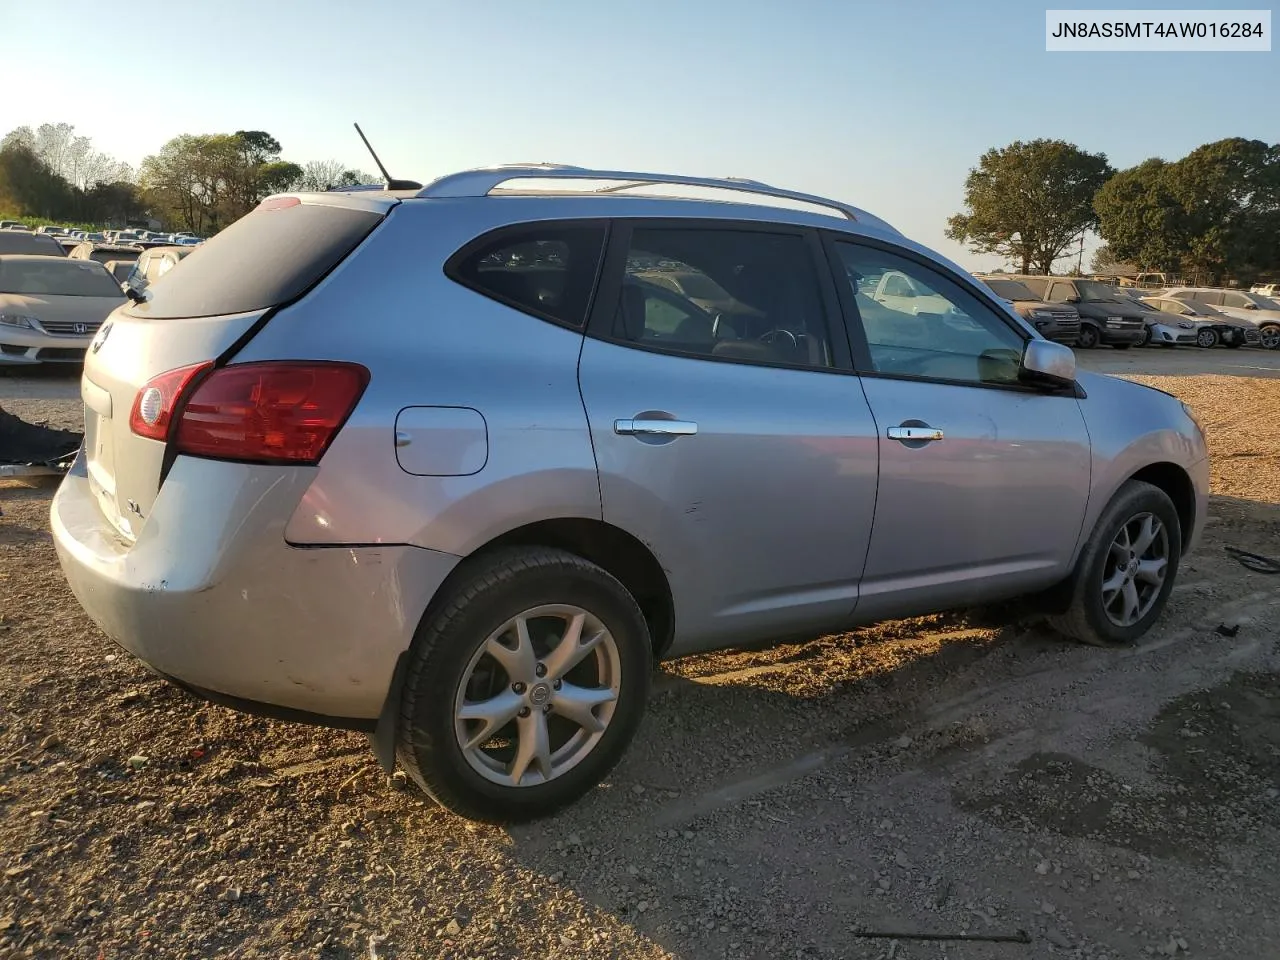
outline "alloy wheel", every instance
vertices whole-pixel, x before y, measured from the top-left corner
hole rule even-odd
[[[1271,326],[1260,329],[1260,335],[1261,345],[1268,349],[1280,349],[1280,326]]]
[[[1141,620],[1152,608],[1160,595],[1169,563],[1169,537],[1161,520],[1152,513],[1140,513],[1122,525],[1109,548],[1103,571],[1101,596],[1104,613],[1113,624],[1120,627],[1129,627]]]
[[[1218,341],[1218,337],[1215,331],[1209,328],[1201,328],[1197,334],[1197,345],[1202,348],[1210,348],[1215,347]]]
[[[546,605],[528,609],[507,621],[485,639],[467,665],[456,693],[454,713],[456,741],[470,767],[491,782],[510,787],[525,787],[545,783],[567,772],[592,752],[604,734],[614,714],[621,683],[621,660],[615,639],[601,621],[588,611],[573,605]]]

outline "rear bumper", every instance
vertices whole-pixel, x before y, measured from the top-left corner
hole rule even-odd
[[[400,653],[407,648],[429,600],[459,560],[455,556],[403,545],[299,548],[286,544],[283,529],[314,474],[313,469],[258,466],[178,458],[134,544],[123,540],[103,516],[89,487],[82,453],[62,483],[51,508],[51,523],[62,568],[80,604],[109,637],[161,674],[220,702],[247,702],[250,710],[303,719],[322,717],[347,727],[378,718]]]

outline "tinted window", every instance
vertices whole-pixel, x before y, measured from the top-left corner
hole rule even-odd
[[[202,245],[199,256],[186,257],[171,281],[147,288],[145,302],[129,306],[130,314],[161,319],[210,316],[266,309],[294,299],[333,268],[383,219],[381,213],[322,204],[301,203],[283,207],[255,209]]]
[[[0,292],[13,294],[74,296],[79,297],[119,297],[122,291],[102,266],[88,261],[64,259],[32,259],[28,260],[7,260],[0,264]]]
[[[1047,299],[1054,302],[1064,302],[1073,297],[1077,296],[1076,291],[1071,284],[1060,282],[1055,282],[1052,285]]]
[[[1040,299],[1041,298],[1024,284],[1017,281],[1008,280],[987,279],[983,281],[998,296],[1009,301],[1023,301]]]
[[[1042,278],[1024,278],[1021,282],[1035,294],[1036,298],[1044,299],[1048,286],[1048,281]]]
[[[1223,293],[1215,291],[1202,291],[1188,290],[1175,293],[1179,298],[1192,300],[1211,305],[1223,305]]]
[[[618,307],[612,324],[615,337],[670,352],[762,363],[825,367],[832,363],[820,288],[808,244],[802,236],[726,229],[635,229],[632,234]]]
[[[836,244],[849,283],[861,326],[866,338],[874,371],[881,373],[965,382],[1006,384],[1017,382],[1024,340],[1000,315],[955,282],[928,267],[880,249],[840,242]],[[890,275],[889,270],[906,276],[915,295],[905,299],[886,292],[884,283],[872,283],[870,278]]]
[[[604,227],[596,225],[561,226],[548,224],[506,230],[467,249],[447,267],[447,272],[454,280],[498,301],[556,322],[579,328],[584,325],[603,250]]]
[[[1257,306],[1258,302],[1261,298],[1255,295],[1249,296],[1242,293],[1232,292],[1222,293],[1222,305],[1234,308],[1247,308],[1251,306]]]
[[[1159,309],[1164,312],[1180,315],[1186,314],[1191,312],[1187,307],[1178,301],[1169,299],[1163,299],[1158,302]]]
[[[51,236],[20,231],[5,231],[0,233],[0,254],[33,254],[59,256],[65,256],[65,252],[60,244]]]

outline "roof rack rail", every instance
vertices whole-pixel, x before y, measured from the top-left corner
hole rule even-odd
[[[662,184],[725,190],[800,202],[829,209],[850,220],[858,220],[862,212],[851,206],[828,198],[774,187],[754,180],[739,178],[711,178],[666,174],[594,169],[564,165],[544,163],[524,165],[514,164],[472,169],[444,176],[430,183],[416,194],[420,198],[455,198],[487,196],[507,181],[532,179],[606,181],[617,181],[616,185],[597,188],[590,193],[617,193],[638,188]]]

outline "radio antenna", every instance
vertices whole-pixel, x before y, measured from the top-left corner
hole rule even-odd
[[[411,180],[399,180],[392,177],[389,173],[360,127],[359,123],[353,123],[357,132],[373,159],[384,179],[386,190],[416,190],[422,188],[422,184]]]

